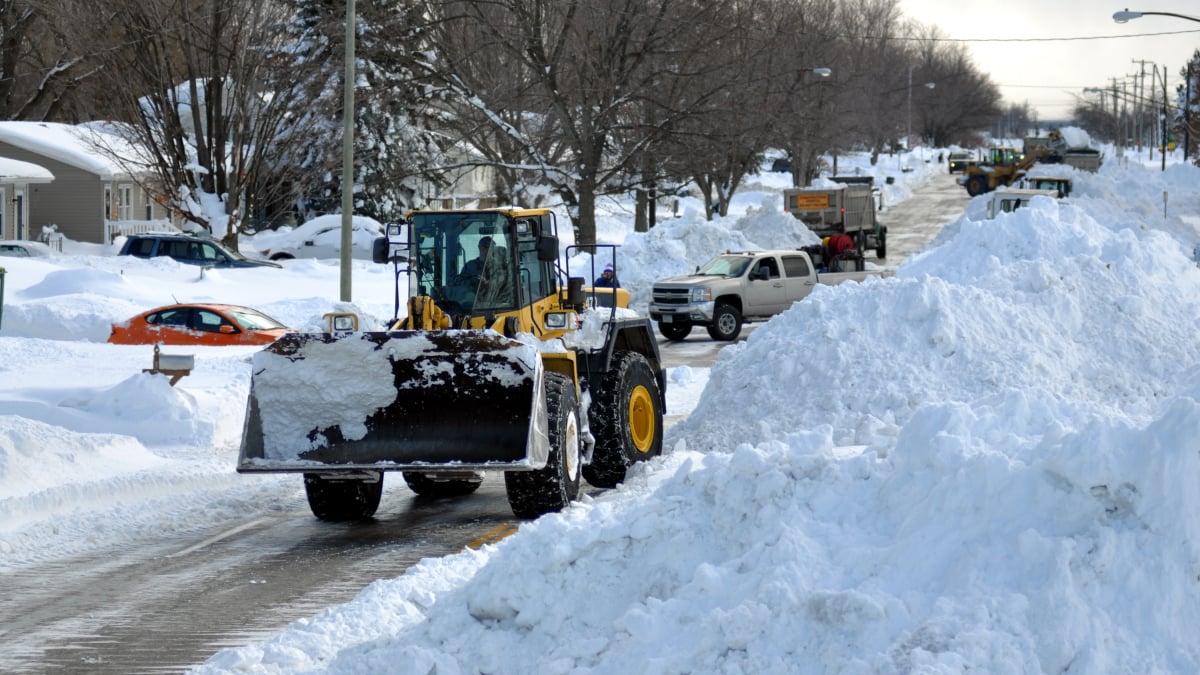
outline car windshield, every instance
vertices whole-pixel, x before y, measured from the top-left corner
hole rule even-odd
[[[16,245],[0,244],[0,256],[13,257],[30,257],[29,252],[23,247]]]
[[[286,329],[287,327],[278,321],[256,310],[248,308],[231,309],[227,312],[233,316],[242,327],[248,330],[261,330]]]
[[[746,256],[718,256],[707,263],[698,270],[697,275],[709,275],[727,277],[738,277],[743,274],[751,262],[751,258]]]

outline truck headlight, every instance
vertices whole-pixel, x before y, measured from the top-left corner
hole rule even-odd
[[[711,288],[693,288],[691,292],[691,302],[707,302],[712,300]]]

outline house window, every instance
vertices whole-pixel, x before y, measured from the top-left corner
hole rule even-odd
[[[118,187],[118,218],[121,220],[132,220],[132,186],[128,185],[122,185]]]
[[[104,193],[104,215],[106,219],[111,219],[115,218],[115,213],[112,204],[112,191],[109,186],[105,186]]]
[[[144,220],[153,220],[153,203],[149,191],[143,189],[145,213]]]

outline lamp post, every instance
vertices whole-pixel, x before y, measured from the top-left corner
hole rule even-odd
[[[912,111],[912,87],[914,66],[910,65],[908,69],[907,100],[907,117],[905,141],[907,150],[911,152],[911,133]],[[935,88],[936,83],[932,82],[925,82],[922,86],[929,89]]]
[[[1200,23],[1200,18],[1169,12],[1151,12],[1131,11],[1127,8],[1123,11],[1113,13],[1113,20],[1117,23],[1123,23],[1146,16],[1166,16]],[[1162,110],[1163,144],[1163,170],[1165,170],[1166,126],[1166,68],[1164,64],[1163,81],[1163,106]],[[1186,138],[1185,130],[1185,160],[1188,151],[1186,145],[1191,140]],[[1190,101],[1185,100],[1185,111],[1190,109]],[[1188,65],[1189,70],[1188,83],[1190,87],[1190,59]]]
[[[339,263],[340,271],[340,301],[345,302],[352,302],[351,262],[353,199],[354,96],[355,76],[355,0],[346,0],[344,69],[343,94],[343,155],[341,189],[341,225],[340,238],[341,246]]]
[[[1200,22],[1200,18],[1193,17],[1169,12],[1148,12],[1132,11],[1127,10],[1115,12],[1112,18],[1117,23],[1126,23],[1131,20],[1151,15],[1168,16],[1198,22]]]
[[[807,162],[804,158],[804,153],[810,151],[807,147],[812,138],[811,131],[798,131],[798,136],[792,138],[789,142],[788,154],[791,165],[792,182],[795,187],[802,187],[808,185],[808,171]],[[809,67],[797,69],[795,85],[802,91],[806,86],[803,74],[810,73],[821,78],[829,78],[832,74],[832,70],[827,67]],[[816,104],[818,114],[820,106],[820,100],[818,97]]]

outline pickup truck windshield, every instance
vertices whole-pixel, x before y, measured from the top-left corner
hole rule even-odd
[[[751,258],[742,256],[720,256],[710,261],[700,268],[697,273],[699,275],[708,275],[728,277],[738,277],[742,275],[751,262]]]

